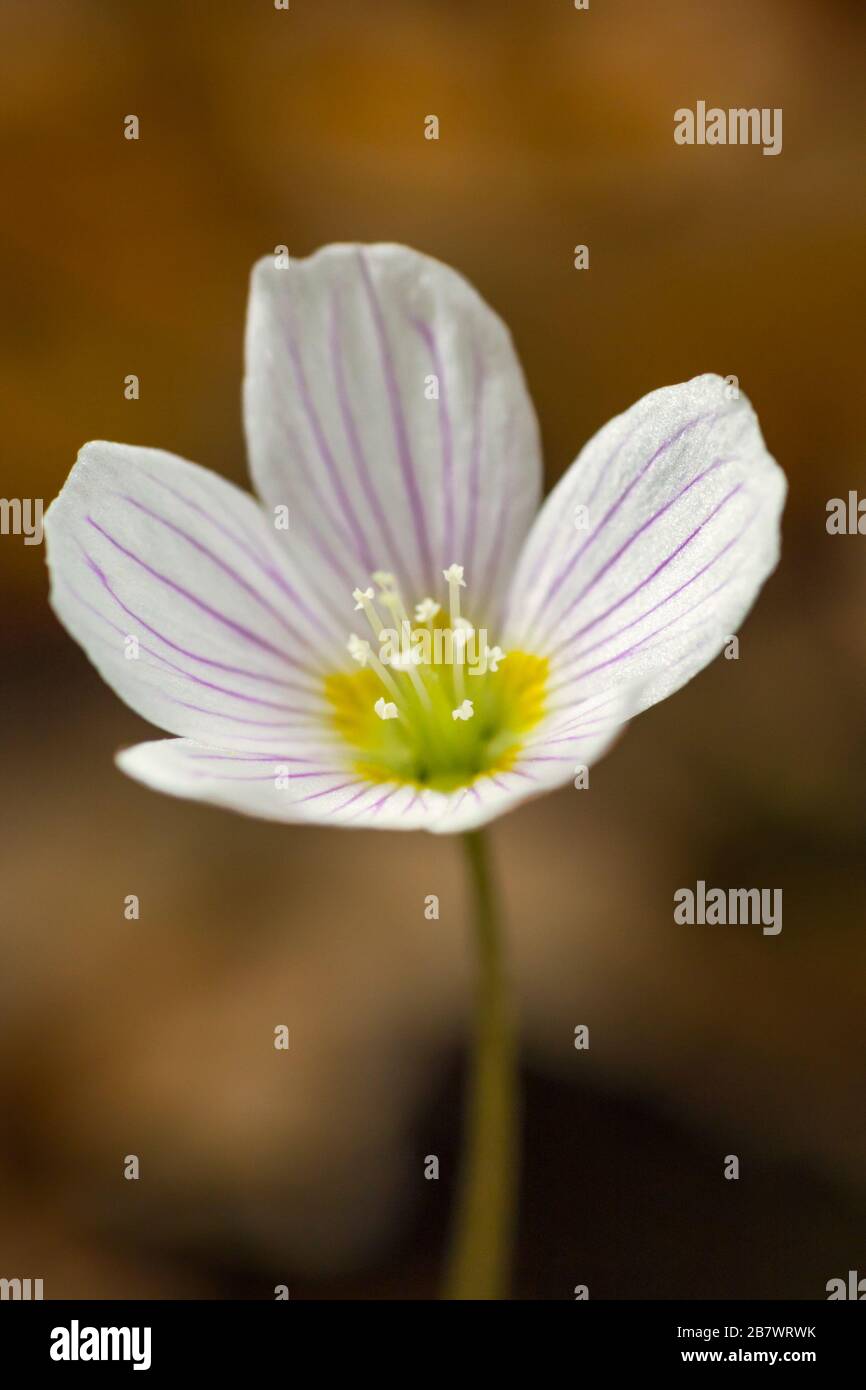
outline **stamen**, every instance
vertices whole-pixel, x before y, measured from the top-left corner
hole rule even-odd
[[[411,626],[407,618],[402,625],[402,640],[400,650],[391,654],[390,663],[391,669],[408,675],[419,698],[426,709],[430,709],[432,704],[428,691],[417,668],[423,661],[422,654],[417,648],[410,646]]]
[[[430,623],[441,610],[441,605],[437,603],[431,598],[427,597],[417,604],[415,610],[415,618],[418,623]]]
[[[352,634],[347,645],[350,655],[362,666],[369,665],[374,670],[390,693],[399,701],[401,697],[398,686],[377,656],[373,653],[370,643],[362,640],[356,634]]]
[[[463,567],[455,563],[442,573],[449,585],[450,620],[452,629],[456,628],[460,618],[460,605],[459,588],[465,586]]]
[[[399,591],[395,588],[381,590],[379,597],[380,602],[388,609],[395,621],[396,627],[401,627],[404,623],[409,625],[409,619]]]
[[[458,700],[463,701],[465,690],[463,663],[465,652],[465,640],[462,644],[457,640],[461,625],[459,588],[465,586],[463,567],[455,563],[442,573],[449,585],[449,599],[450,621],[454,642],[454,686]]]
[[[380,697],[374,704],[374,709],[379,718],[385,721],[390,719],[394,719],[399,717],[397,706],[394,703],[385,701],[384,697]]]
[[[472,624],[464,618],[457,618],[453,629],[452,636],[455,670],[455,687],[459,699],[463,698],[465,688],[463,674],[468,643],[474,632]]]
[[[356,612],[363,612],[370,629],[348,636],[348,652],[364,670],[357,675],[338,673],[328,679],[326,688],[335,708],[337,726],[356,753],[365,776],[444,790],[473,785],[480,776],[509,768],[523,745],[523,734],[544,716],[548,670],[546,660],[488,643],[488,632],[461,614],[461,589],[467,587],[463,566],[456,563],[441,571],[448,588],[448,598],[411,595],[408,615],[394,575],[380,570],[372,575],[373,587],[353,590]],[[514,680],[493,678],[507,656]],[[395,728],[384,731],[378,722],[395,721]],[[469,682],[465,674],[483,678]],[[470,687],[474,698],[465,698]]]
[[[355,611],[364,611],[375,635],[379,637],[383,629],[383,625],[373,603],[374,591],[372,587],[365,590],[356,587],[352,595],[355,600]]]
[[[415,648],[401,647],[401,649],[393,654],[388,663],[393,671],[408,672],[411,668],[420,665],[422,661],[421,653]]]
[[[354,634],[351,634],[347,643],[347,648],[353,660],[357,661],[359,665],[365,666],[370,652],[370,644]]]

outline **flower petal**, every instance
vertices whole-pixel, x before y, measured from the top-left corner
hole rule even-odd
[[[335,572],[334,555],[361,581],[378,569],[397,574],[409,603],[442,590],[442,570],[453,562],[465,565],[474,614],[492,615],[537,505],[540,485],[540,455],[537,422],[507,329],[463,278],[439,262],[403,247],[336,245],[280,270],[271,258],[259,262],[253,271],[246,340],[245,416],[252,475],[260,495],[270,504],[290,506],[294,538],[319,573],[345,597],[345,581]],[[436,378],[439,399],[430,398]]]
[[[108,683],[136,711],[164,729],[214,744],[259,745],[297,729],[321,729],[323,703],[322,666],[344,658],[340,615],[331,615],[287,564],[265,514],[253,499],[214,474],[161,451],[93,442],[83,448],[67,482],[44,518],[53,608]]]
[[[742,621],[778,560],[780,518],[786,491],[784,475],[766,450],[755,414],[744,396],[733,397],[721,377],[706,374],[685,384],[655,391],[603,428],[586,447],[545,503],[521,556],[510,597],[506,641],[551,659],[551,712],[566,710],[579,701],[613,688],[628,691],[630,715],[671,694],[714,658]]]
[[[220,750],[187,739],[170,739],[143,743],[119,753],[116,763],[129,776],[162,793],[207,802],[255,817],[289,823],[322,824],[360,828],[425,829],[447,801],[447,797],[421,793],[407,784],[380,784],[367,781],[349,768],[343,749],[311,748],[304,739],[274,745],[271,749],[255,753]]]
[[[437,833],[455,833],[476,828],[530,800],[574,781],[577,773],[592,766],[617,738],[628,718],[628,691],[624,690],[589,699],[573,709],[550,717],[536,730],[512,768],[480,779],[469,788],[450,794],[448,805],[428,828]]]
[[[479,778],[471,785],[446,794],[401,783],[373,783],[356,773],[345,747],[311,743],[303,737],[275,740],[267,750],[215,748],[189,739],[155,740],[126,749],[117,755],[118,766],[127,774],[158,792],[208,803],[259,818],[297,824],[318,824],[362,829],[425,830],[439,834],[458,833],[483,824],[573,778],[577,765],[589,766],[607,747],[624,719],[622,700],[608,696],[587,702],[576,714],[549,720],[537,732],[514,768]]]

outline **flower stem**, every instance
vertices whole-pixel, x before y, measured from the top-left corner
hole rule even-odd
[[[449,1300],[493,1300],[508,1296],[517,1183],[515,1047],[510,1015],[502,939],[498,921],[486,839],[480,830],[463,835],[474,900],[477,973],[474,1047],[466,1110],[466,1130],[455,1227],[443,1296]]]

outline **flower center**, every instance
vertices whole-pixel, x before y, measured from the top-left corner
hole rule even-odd
[[[365,614],[373,640],[352,634],[347,647],[361,669],[354,674],[339,673],[326,677],[325,692],[333,711],[332,723],[353,751],[357,773],[375,782],[397,781],[444,792],[466,786],[482,775],[509,770],[519,753],[526,733],[542,719],[549,662],[543,657],[490,645],[486,629],[477,629],[462,615],[460,590],[465,588],[462,566],[453,565],[442,573],[448,584],[448,611],[431,598],[423,598],[409,618],[393,576],[380,572],[372,576],[378,589],[354,590],[355,610]]]

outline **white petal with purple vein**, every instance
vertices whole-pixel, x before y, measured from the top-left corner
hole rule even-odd
[[[731,399],[722,378],[710,375],[651,393],[595,435],[546,501],[521,556],[510,596],[505,641],[550,657],[552,710],[568,710],[574,703],[613,689],[629,691],[631,715],[678,689],[719,653],[727,637],[736,631],[778,560],[780,521],[786,490],[784,475],[766,450],[755,415],[746,398]],[[575,516],[589,522],[584,530],[574,525]]]
[[[480,778],[470,786],[446,794],[399,783],[370,783],[352,771],[341,751],[311,748],[301,739],[256,752],[217,749],[186,739],[167,739],[140,744],[117,754],[118,765],[125,773],[158,792],[205,802],[259,818],[298,824],[318,824],[362,829],[425,830],[439,834],[456,833],[476,827],[573,778],[575,764],[591,764],[606,748],[622,723],[622,707],[607,697],[601,702],[592,702],[567,720],[552,720],[539,730],[515,768]]]
[[[537,422],[507,329],[462,277],[439,262],[403,247],[336,245],[280,270],[270,258],[259,262],[253,271],[246,340],[245,418],[252,473],[259,492],[270,505],[288,504],[292,518],[291,543],[303,550],[321,585],[328,585],[337,602],[378,569],[395,572],[409,604],[442,589],[441,570],[455,561],[465,565],[472,595],[486,617],[492,617],[536,507],[541,483]]]
[[[323,824],[361,828],[423,829],[442,811],[448,798],[421,792],[407,785],[370,783],[351,771],[341,750],[317,753],[302,740],[275,746],[259,753],[221,751],[186,739],[170,739],[139,744],[120,753],[116,759],[121,770],[153,789],[170,795],[202,801],[256,817],[289,823]]]
[[[133,709],[163,729],[213,744],[253,747],[303,730],[319,737],[324,716],[321,671],[346,663],[339,617],[322,611],[303,576],[294,573],[277,547],[267,516],[252,498],[218,476],[162,451],[97,442],[84,446],[64,488],[47,513],[45,526],[53,608],[105,679]]]

